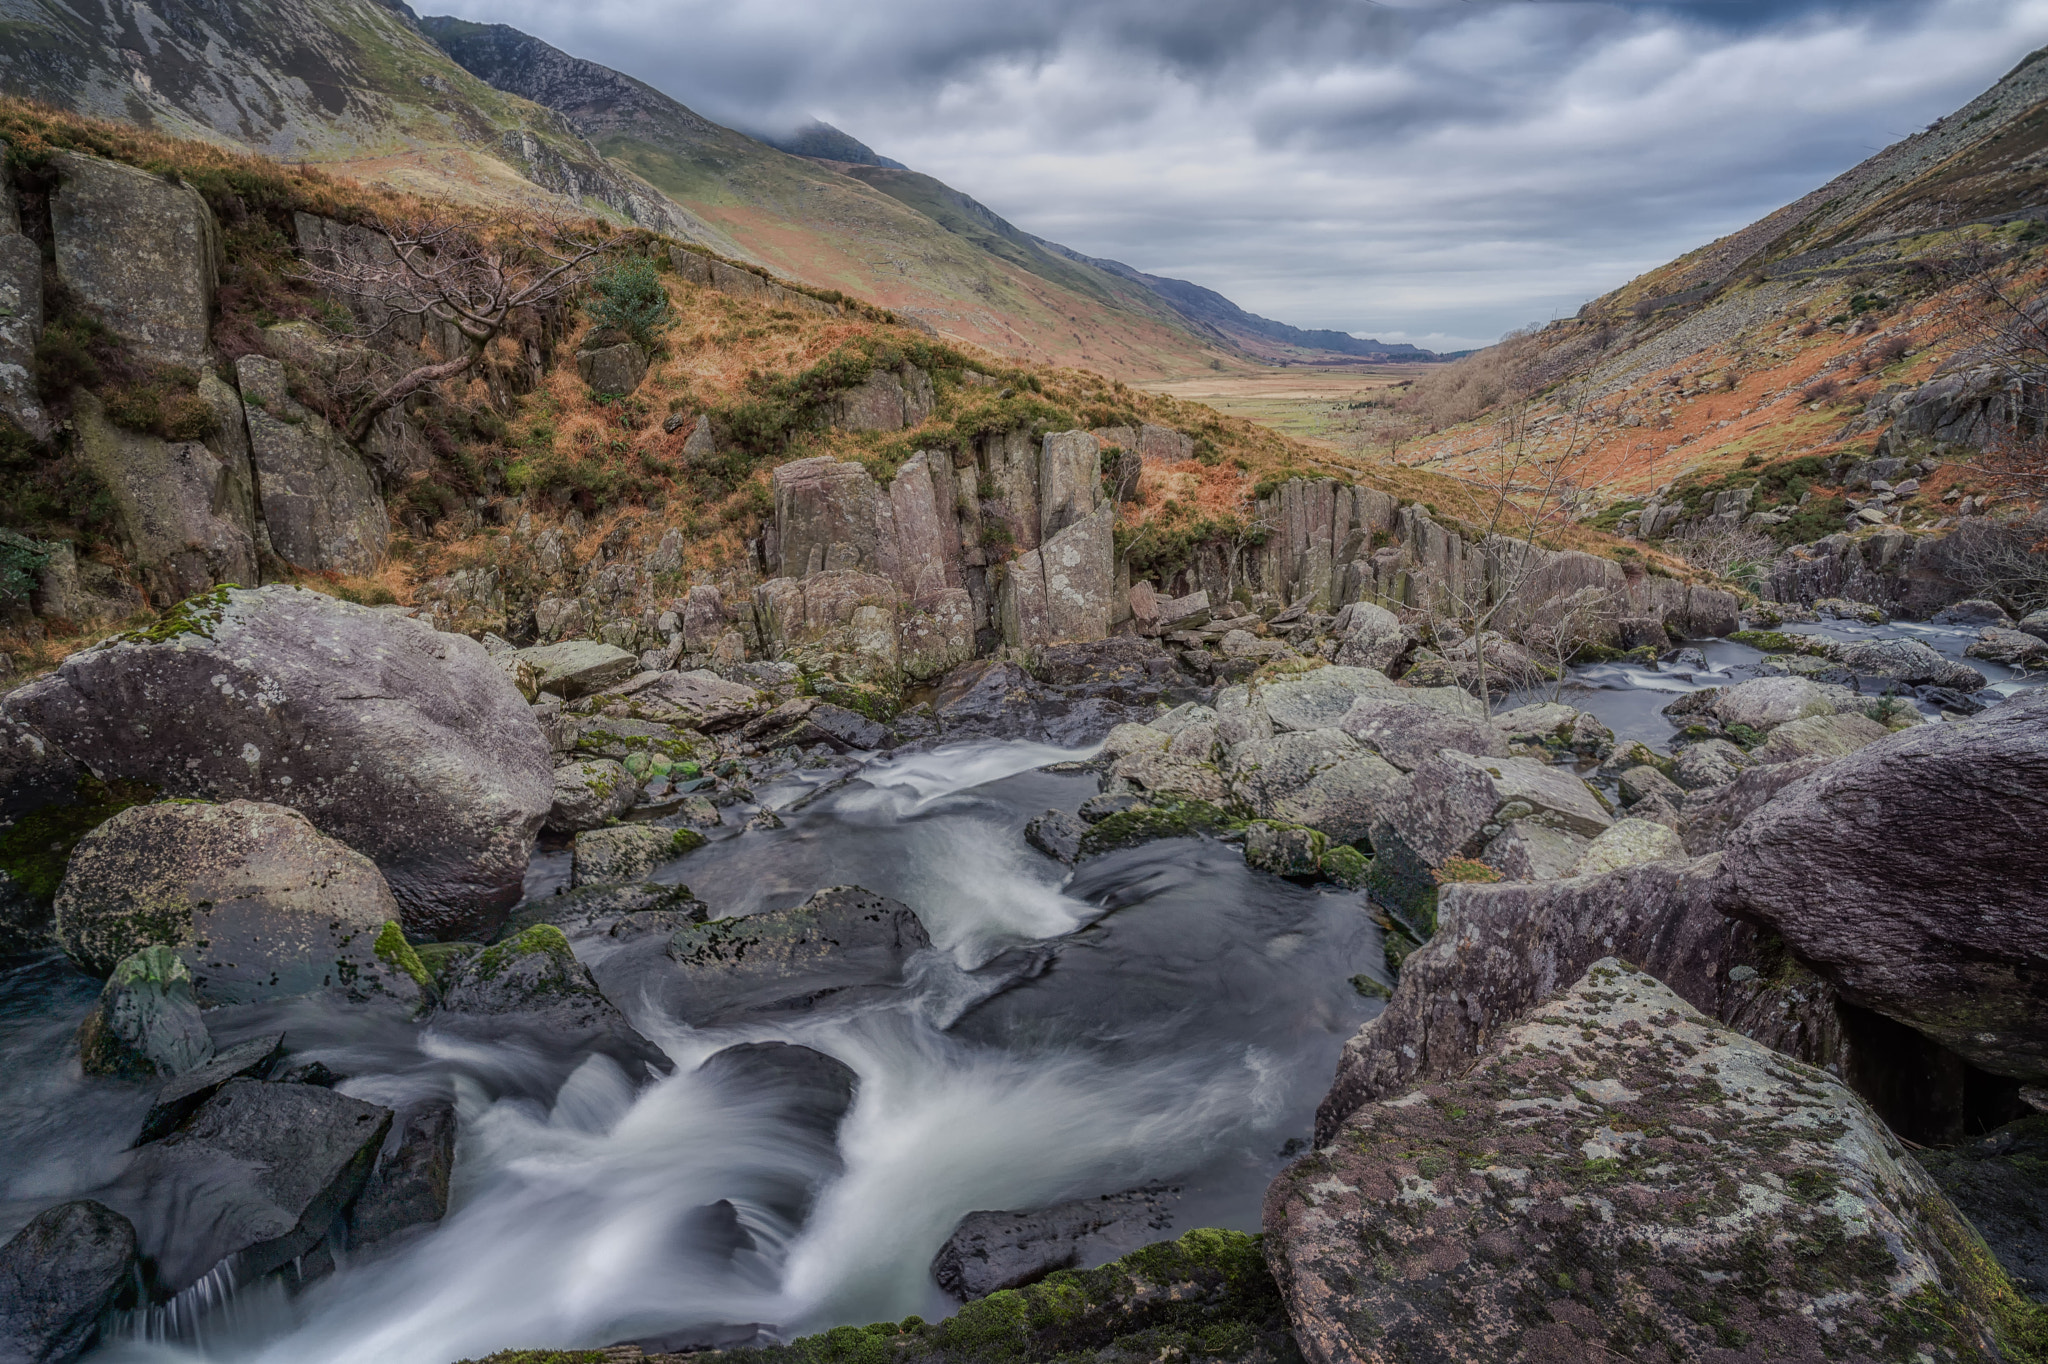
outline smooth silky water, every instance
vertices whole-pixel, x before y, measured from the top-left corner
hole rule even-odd
[[[1026,820],[1094,795],[1095,778],[1037,771],[1074,753],[993,742],[825,770],[760,793],[787,821],[781,830],[716,829],[711,844],[661,871],[731,916],[794,905],[826,885],[857,884],[912,905],[935,943],[903,989],[752,1026],[689,1029],[659,1010],[653,948],[593,935],[576,943],[617,1004],[678,1063],[676,1075],[636,1088],[610,1059],[551,1056],[527,1041],[484,1041],[317,999],[209,1015],[222,1044],[283,1027],[295,1060],[320,1059],[345,1079],[342,1092],[383,1104],[452,1093],[462,1131],[450,1214],[438,1227],[382,1258],[350,1260],[291,1299],[273,1285],[236,1288],[223,1272],[134,1322],[95,1359],[443,1364],[513,1346],[594,1346],[628,1338],[680,1344],[746,1340],[758,1324],[783,1337],[831,1326],[954,1311],[930,1279],[930,1260],[966,1212],[1031,1207],[1145,1185],[1176,1184],[1172,1228],[1092,1243],[1093,1261],[1197,1225],[1256,1229],[1265,1184],[1306,1137],[1342,1043],[1375,1010],[1349,978],[1382,971],[1379,934],[1358,896],[1248,872],[1236,847],[1193,838],[1159,842],[1093,859],[1072,876],[1023,841]],[[71,1038],[97,990],[53,957],[0,976],[0,1237],[48,1203],[118,1181],[151,1087],[82,1078]],[[854,1104],[835,1134],[805,1116],[804,1096],[758,1076],[696,1074],[700,1061],[736,1042],[794,1042],[838,1058],[860,1076]],[[1038,943],[1058,950],[1048,971],[1000,992],[971,972],[1001,952]],[[529,889],[551,893],[560,859],[540,858]]]

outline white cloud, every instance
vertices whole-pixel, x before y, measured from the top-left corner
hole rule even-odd
[[[1440,0],[1374,5],[1362,0],[1045,0],[1037,4],[878,0],[856,8],[814,0],[595,0],[570,12],[553,0],[449,0],[464,18],[511,23],[568,50],[636,74],[715,118],[758,125],[816,115],[984,202],[1022,227],[1083,251],[1213,287],[1253,311],[1299,325],[1468,346],[1555,314],[1799,196],[1869,153],[1964,103],[2048,37],[2048,0],[1923,0],[1919,3],[1466,4]]]

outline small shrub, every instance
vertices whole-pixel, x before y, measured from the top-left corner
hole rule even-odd
[[[1502,872],[1478,860],[1461,857],[1451,857],[1430,873],[1438,885],[1458,883],[1488,884],[1501,882],[1505,879]]]
[[[669,301],[654,264],[643,256],[627,256],[615,261],[598,274],[592,284],[593,296],[586,308],[597,327],[619,330],[650,349],[657,344],[659,333],[671,324]]]
[[[1832,377],[1823,377],[1808,385],[1801,393],[1802,402],[1810,403],[1829,403],[1839,399],[1841,387],[1838,381]]]
[[[49,557],[49,552],[42,544],[10,530],[0,529],[0,602],[24,602],[36,587]]]

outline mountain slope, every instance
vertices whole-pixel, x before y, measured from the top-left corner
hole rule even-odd
[[[756,140],[792,155],[851,164],[885,167],[900,170],[908,169],[903,163],[881,156],[857,139],[830,124],[815,120],[788,133],[767,133],[756,130],[749,133]]]
[[[321,163],[410,191],[492,202],[559,196],[613,215],[731,251],[734,246],[646,184],[610,166],[556,111],[505,94],[468,74],[419,33],[401,0],[263,0],[259,3],[213,4],[195,0],[0,0],[0,87],[79,113],[128,121],[171,134],[251,148],[283,160]]]

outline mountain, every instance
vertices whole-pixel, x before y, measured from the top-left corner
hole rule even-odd
[[[850,164],[885,167],[900,170],[909,169],[902,163],[879,155],[857,139],[830,124],[815,120],[790,132],[777,134],[754,130],[750,133],[756,140],[792,155]]]

